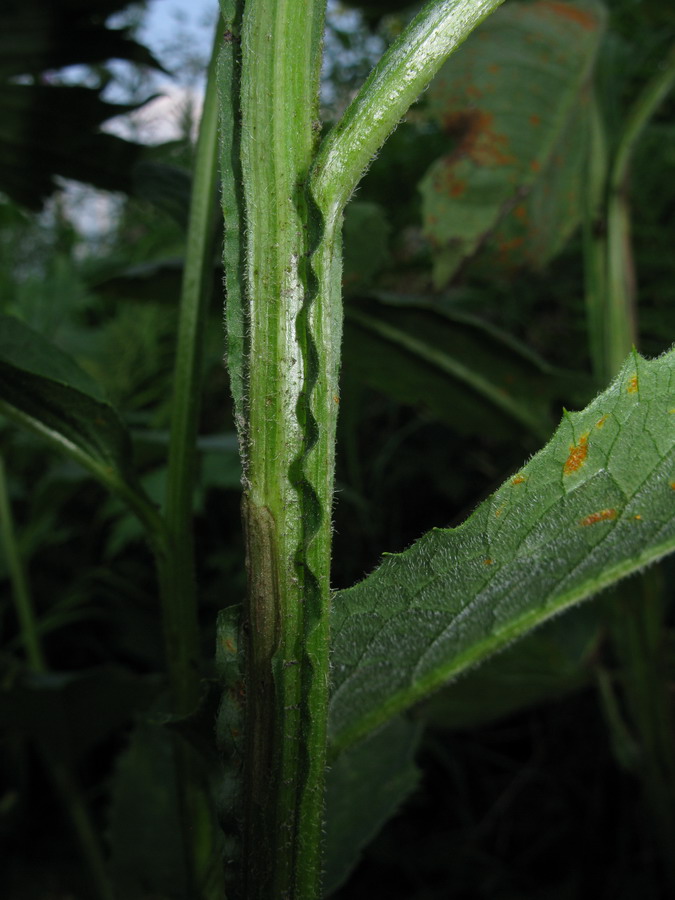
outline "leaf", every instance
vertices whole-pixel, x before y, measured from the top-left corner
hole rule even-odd
[[[328,770],[326,789],[326,823],[325,894],[329,895],[344,883],[358,862],[361,851],[377,834],[382,827],[417,786],[420,774],[413,761],[421,734],[420,726],[401,718],[395,720],[379,733],[340,756]]]
[[[98,386],[71,358],[16,318],[0,316],[0,412],[44,437],[54,446],[65,452],[86,468],[106,486],[120,494],[146,524],[156,528],[154,509],[140,488],[132,461],[132,450],[128,432],[114,409],[102,399]]]
[[[564,697],[592,682],[594,674],[590,659],[597,650],[600,634],[600,620],[597,604],[588,604],[569,611],[563,616],[545,623],[542,627],[469,672],[431,697],[419,710],[419,716],[425,724],[444,729],[458,730],[475,728],[539,704]]]
[[[610,387],[581,412],[566,414],[550,442],[457,529],[433,529],[402,554],[388,556],[379,568],[358,585],[337,594],[333,609],[333,678],[330,727],[336,753],[542,622],[675,549],[675,349],[651,362],[634,353]]]
[[[507,213],[513,213],[511,226],[491,240],[497,254],[504,262],[523,261],[540,264],[557,250],[579,220],[582,171],[578,121],[588,78],[603,30],[605,9],[593,0],[575,3],[542,0],[534,3],[512,3],[497,11],[468,39],[460,54],[449,60],[429,88],[426,115],[441,126],[454,143],[454,149],[431,166],[421,182],[425,233],[434,247],[434,276],[437,286],[447,283],[464,259],[474,253]],[[529,248],[526,242],[533,234],[536,241]]]
[[[129,724],[135,713],[145,710],[157,693],[158,683],[153,677],[138,677],[114,666],[104,666],[74,673],[25,674],[0,692],[0,720],[5,728],[31,736],[49,750],[50,755],[77,764],[88,751],[112,735],[121,727]],[[91,715],[91,709],[96,709],[96,715]]]
[[[362,290],[373,282],[374,278],[389,262],[388,242],[390,227],[384,208],[372,202],[352,202],[347,207],[344,220],[343,241],[344,245],[343,258],[343,291],[347,294]]]
[[[186,872],[184,850],[182,845],[180,805],[177,790],[177,775],[171,736],[162,726],[144,722],[136,728],[128,748],[120,759],[113,786],[110,822],[111,866],[117,896],[138,900],[153,896],[164,898],[180,898],[185,896]]]
[[[347,306],[345,328],[345,367],[371,386],[388,394],[399,402],[418,406],[465,434],[484,433],[486,416],[490,416],[490,428],[493,436],[511,436],[516,425],[544,441],[552,432],[551,400],[569,397],[569,392],[579,387],[578,379],[553,369],[525,347],[498,329],[469,315],[444,311],[427,304],[383,297],[381,301],[360,301]]]

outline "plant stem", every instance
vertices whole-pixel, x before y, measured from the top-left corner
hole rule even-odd
[[[246,616],[248,632],[244,855],[244,895],[248,898],[314,900],[319,894],[328,689],[328,632],[331,523],[341,327],[341,229],[343,208],[374,154],[452,50],[501,0],[444,0],[428,4],[374,72],[338,126],[330,134],[315,157],[320,56],[325,0],[246,0],[241,31],[241,79],[237,73],[237,3],[221,0],[226,28],[221,74],[223,117],[223,204],[226,228],[225,257],[228,291],[228,362],[245,467],[244,525],[246,534],[249,593]],[[238,189],[239,158],[243,195]],[[240,235],[247,235],[244,255]]]
[[[37,672],[46,672],[46,662],[38,632],[35,614],[27,579],[16,539],[9,497],[4,460],[0,454],[0,539],[8,565],[12,589],[12,593],[24,647],[30,667]]]
[[[245,4],[242,28],[241,95],[241,151],[247,235],[245,314],[248,328],[247,366],[248,410],[244,436],[246,462],[244,515],[249,576],[247,690],[247,745],[245,778],[244,895],[248,898],[316,898],[319,894],[328,676],[328,620],[331,507],[333,468],[330,456],[323,459],[321,483],[312,484],[307,461],[327,425],[320,415],[318,425],[311,405],[318,375],[325,383],[324,349],[335,353],[336,338],[331,332],[311,333],[315,288],[307,260],[317,226],[307,201],[306,183],[315,145],[321,43],[325,4],[320,0],[254,0]]]
[[[675,45],[656,73],[639,95],[628,115],[616,148],[607,180],[606,202],[605,279],[601,316],[597,327],[603,329],[602,350],[602,362],[597,366],[604,381],[614,377],[633,344],[637,343],[635,316],[636,283],[630,232],[630,214],[628,192],[629,167],[636,146],[653,116],[675,83]]]
[[[0,454],[0,541],[8,563],[13,597],[23,643],[26,653],[29,667],[34,673],[45,674],[48,670],[39,634],[28,581],[16,538],[7,485],[6,472],[3,459]],[[55,789],[69,816],[99,900],[113,900],[113,893],[107,874],[103,854],[80,787],[74,775],[66,764],[50,754],[48,748],[41,744],[38,749],[46,771],[50,776]]]
[[[165,516],[171,551],[165,563],[164,594],[164,622],[167,658],[175,713],[187,714],[196,706],[199,694],[198,649],[198,626],[192,522],[197,431],[199,415],[202,368],[204,320],[211,293],[216,224],[217,146],[218,105],[215,71],[220,41],[217,33],[211,60],[195,158],[184,272],[182,286],[175,368]]]

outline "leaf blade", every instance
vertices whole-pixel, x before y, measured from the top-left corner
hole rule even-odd
[[[66,354],[42,336],[14,317],[0,316],[0,413],[40,435],[84,467],[108,488],[118,494],[138,516],[150,533],[156,537],[163,535],[163,526],[156,510],[141,488],[133,465],[131,441],[126,428],[114,408],[102,399],[97,384]]]
[[[333,693],[331,703],[331,735],[335,754],[465,670],[557,613],[675,549],[675,349],[653,361],[631,356],[613,384],[582,411],[565,415],[549,444],[456,529],[434,529],[403,553],[387,557],[379,569],[357,585],[338,594],[333,611]]]

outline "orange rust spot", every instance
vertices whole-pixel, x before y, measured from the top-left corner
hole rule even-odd
[[[531,114],[529,118],[530,123],[534,126],[539,126],[541,123],[541,117],[535,114]]]
[[[508,137],[495,131],[493,126],[494,116],[490,113],[477,109],[464,110],[451,113],[444,117],[442,125],[446,133],[457,139],[458,144],[455,150],[446,160],[446,166],[451,169],[460,158],[468,157],[479,166],[506,166],[514,163],[514,157],[506,152],[508,145]]]
[[[495,510],[494,514],[496,518],[499,518],[502,514],[505,508],[506,504],[503,504]]]
[[[588,451],[588,434],[586,433],[580,437],[578,444],[574,445],[570,445],[568,458],[565,463],[563,471],[565,475],[569,475],[578,470],[584,463],[586,459]]]
[[[638,379],[637,375],[633,375],[630,380],[627,389],[626,389],[628,393],[636,393],[638,390]]]
[[[483,562],[484,565],[492,565],[493,563],[493,559],[488,557],[489,558],[484,559]]]
[[[535,172],[535,173],[539,172],[541,168],[541,164],[538,160],[535,160],[531,161],[530,166],[531,171]]]
[[[338,404],[340,403],[340,399],[336,394],[335,396],[334,394],[333,399],[336,404]]]
[[[498,242],[497,246],[501,260],[506,262],[513,251],[516,250],[524,244],[524,237],[520,236],[507,240],[503,240]]]
[[[675,490],[675,481],[671,482],[670,481],[670,485],[671,489]]]
[[[642,516],[640,514],[636,514],[636,515],[632,517],[636,520],[642,520]]]
[[[462,180],[453,180],[449,187],[450,189],[449,191],[451,196],[456,197],[460,196],[465,193],[466,189],[466,182]]]
[[[527,476],[526,476],[519,474],[513,478],[511,483],[514,485],[518,485],[523,483],[527,480]]]
[[[235,646],[232,640],[229,638],[224,641],[224,646],[226,650],[230,653],[235,654],[237,651]]]
[[[595,424],[595,428],[601,429],[603,428],[608,417],[608,415],[603,415]]]
[[[489,72],[494,74],[498,73],[501,69],[501,65],[494,63],[488,66],[488,70]]]
[[[586,517],[580,521],[580,525],[585,527],[596,524],[599,522],[614,520],[617,516],[616,510],[608,508],[601,510]]]
[[[526,207],[522,204],[517,205],[514,210],[514,215],[521,221],[525,222],[527,220],[528,216]]]
[[[567,4],[558,0],[545,0],[539,6],[543,8],[547,8],[556,15],[574,22],[587,30],[592,30],[596,28],[597,22],[594,16],[585,11]]]

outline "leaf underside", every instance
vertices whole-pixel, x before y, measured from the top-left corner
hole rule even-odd
[[[549,444],[510,478],[457,529],[433,529],[403,553],[386,557],[382,565],[362,582],[338,594],[333,605],[333,677],[330,728],[334,754],[548,618],[675,549],[675,349],[651,362],[633,354],[613,384],[580,413],[566,413]]]
[[[583,135],[586,124],[588,76],[604,29],[604,9],[594,0],[572,3],[539,0],[533,3],[511,3],[496,12],[467,41],[460,55],[450,58],[429,88],[424,115],[439,126],[454,144],[452,151],[434,162],[421,182],[425,233],[433,248],[435,282],[440,287],[452,277],[461,263],[485,242],[499,268],[526,264],[538,269],[560,250],[579,220],[581,207]]]

